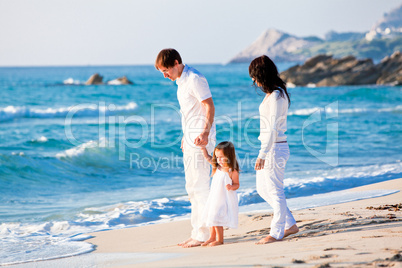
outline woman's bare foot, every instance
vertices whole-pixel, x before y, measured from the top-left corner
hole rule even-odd
[[[206,246],[213,242],[217,241],[216,240],[212,238],[209,239],[200,245],[202,246]]]
[[[278,240],[272,237],[272,236],[268,236],[264,238],[255,243],[256,244],[258,245],[263,244],[271,243],[279,241],[280,241],[282,240]]]
[[[293,226],[292,226],[288,229],[284,231],[284,237],[287,237],[288,236],[299,232],[299,229],[295,223]]]
[[[207,245],[210,247],[221,245],[225,244],[221,241],[215,241],[210,243]]]
[[[201,242],[197,240],[192,239],[191,241],[181,246],[184,248],[188,248],[201,246],[202,242]]]

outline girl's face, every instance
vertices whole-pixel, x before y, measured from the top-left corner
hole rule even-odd
[[[223,150],[219,149],[216,149],[215,152],[216,159],[218,164],[222,167],[227,167],[228,165],[228,158],[224,155]]]

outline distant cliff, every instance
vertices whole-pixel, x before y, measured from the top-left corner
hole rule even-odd
[[[390,55],[396,51],[402,51],[402,4],[382,17],[372,26],[370,31],[366,33],[356,33],[352,32],[344,33],[339,33],[331,31],[326,34],[324,40],[317,37],[299,37],[273,29],[268,29],[257,38],[252,44],[232,58],[228,63],[248,63],[256,57],[263,55],[267,55],[276,62],[301,62],[307,59],[320,54],[329,54],[335,57],[343,57],[351,55],[357,58],[370,58],[375,61],[379,61],[386,56]]]
[[[296,51],[302,48],[309,48],[324,41],[318,38],[301,38],[273,29],[269,29],[262,34],[248,47],[233,58],[229,63],[240,63],[249,62],[256,57],[263,55],[269,55],[273,60],[280,61],[299,61],[304,60],[305,57],[302,55],[295,54]]]
[[[327,55],[319,55],[307,60],[303,65],[297,65],[288,69],[280,74],[281,78],[287,83],[299,86],[305,86],[312,85],[320,87],[325,86],[350,85],[386,84],[395,85],[402,85],[402,53],[396,52],[389,57],[385,57],[379,64],[375,65],[371,59],[357,59],[353,56],[348,56],[343,58],[337,59]]]

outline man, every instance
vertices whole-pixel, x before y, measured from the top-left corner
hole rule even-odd
[[[192,247],[199,246],[209,238],[209,231],[207,227],[202,227],[202,218],[203,210],[209,194],[210,174],[210,165],[204,158],[200,147],[206,147],[209,153],[212,152],[216,143],[216,130],[214,120],[215,109],[208,83],[206,79],[203,75],[193,68],[183,64],[179,53],[173,49],[164,49],[158,54],[155,64],[156,69],[162,73],[164,77],[176,82],[178,86],[177,97],[179,102],[182,119],[183,136],[181,146],[185,171],[186,188],[191,204],[191,218],[192,230],[191,237],[187,240],[179,244],[179,246],[186,247]]]

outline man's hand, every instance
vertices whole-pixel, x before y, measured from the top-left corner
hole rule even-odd
[[[202,133],[195,139],[194,144],[197,146],[206,146],[208,143],[208,133],[204,132]]]
[[[259,170],[263,169],[265,164],[265,160],[263,159],[257,158],[255,165],[255,170]]]

